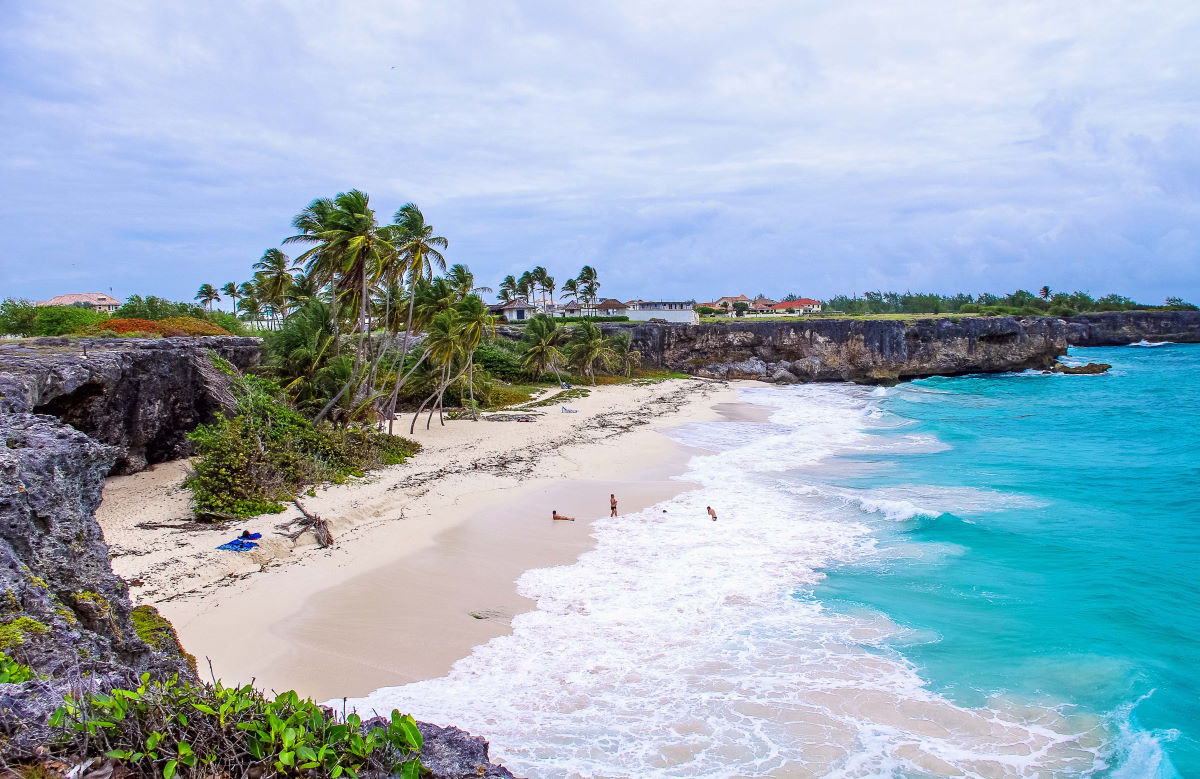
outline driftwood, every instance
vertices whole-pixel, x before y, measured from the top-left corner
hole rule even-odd
[[[298,525],[299,529],[291,533],[285,532],[278,533],[294,541],[306,531],[312,531],[319,546],[323,548],[332,546],[334,541],[325,520],[316,515],[311,513],[300,503],[297,498],[292,501],[304,517],[290,521],[276,526],[280,530],[285,530],[294,525]]]

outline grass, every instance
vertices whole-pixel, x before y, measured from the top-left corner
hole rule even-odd
[[[586,397],[590,394],[590,390],[582,387],[573,387],[570,389],[564,390],[545,398],[534,401],[519,407],[525,409],[544,407],[559,405],[566,401]]]

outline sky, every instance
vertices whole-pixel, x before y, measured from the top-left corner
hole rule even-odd
[[[1008,2],[996,0],[802,2],[621,0],[581,3],[548,0],[181,3],[129,0],[0,0],[0,199],[9,231],[0,247],[0,295],[42,299],[60,293],[97,291],[191,299],[199,284],[246,280],[253,262],[290,233],[290,219],[313,199],[354,188],[366,191],[383,222],[410,200],[449,242],[448,261],[466,263],[485,284],[542,264],[561,284],[588,263],[599,270],[602,294],[622,298],[707,300],[736,294],[825,298],[868,290],[1002,292],[1020,288],[1119,293],[1153,304],[1172,294],[1200,303],[1200,8],[1196,0]]]

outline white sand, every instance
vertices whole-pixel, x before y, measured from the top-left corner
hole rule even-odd
[[[510,618],[534,605],[515,594],[514,580],[527,568],[571,562],[591,544],[587,521],[606,512],[609,492],[617,492],[622,509],[631,511],[673,495],[688,485],[668,477],[683,470],[687,454],[656,428],[747,413],[735,400],[735,385],[681,379],[645,386],[624,385],[592,388],[591,396],[566,403],[580,413],[564,415],[557,406],[532,410],[535,422],[454,421],[425,430],[423,417],[415,435],[424,450],[406,464],[381,470],[352,484],[323,488],[301,502],[328,521],[337,545],[321,550],[307,534],[294,543],[275,533],[275,525],[298,516],[297,510],[211,527],[194,524],[188,508],[189,493],[181,486],[187,463],[168,463],[139,474],[109,479],[98,517],[113,552],[115,571],[130,581],[135,602],[154,604],[177,626],[184,646],[199,658],[210,657],[217,675],[231,682],[253,679],[266,689],[296,689],[317,699],[365,693],[377,687],[440,675],[473,647],[507,630]],[[244,554],[214,549],[246,529],[263,534],[259,548]],[[553,522],[550,509],[578,518],[576,522]]]

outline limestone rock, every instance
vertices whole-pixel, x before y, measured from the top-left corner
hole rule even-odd
[[[1056,363],[1053,367],[1053,372],[1074,375],[1092,375],[1105,373],[1112,367],[1110,364],[1098,363],[1091,363],[1081,366],[1070,366],[1060,363]]]

